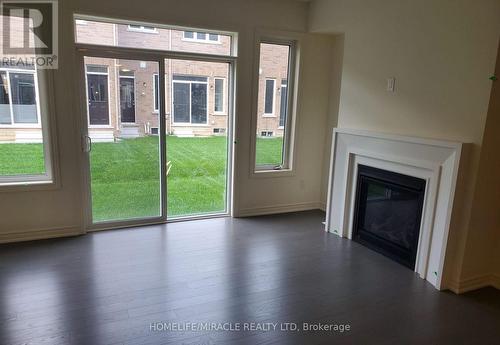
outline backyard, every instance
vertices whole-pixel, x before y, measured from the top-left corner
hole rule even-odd
[[[158,158],[158,137],[151,136],[134,139],[122,140],[116,143],[94,143],[91,152],[91,163],[93,219],[97,221],[155,216],[160,215],[160,202]],[[167,160],[173,162],[167,181],[168,196],[167,201],[168,216],[172,217],[225,211],[226,163],[226,136],[180,138],[175,136],[167,136]],[[40,173],[44,172],[42,148],[42,144],[1,144],[0,149],[0,175],[7,175],[29,173]],[[279,164],[282,142],[281,138],[258,138],[257,163]]]

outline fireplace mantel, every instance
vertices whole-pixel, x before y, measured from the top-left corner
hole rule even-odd
[[[431,139],[427,139],[350,129],[334,129],[333,134],[328,189],[327,214],[325,230],[346,238],[352,239],[355,192],[358,164],[360,164],[425,179],[426,187],[415,271],[438,289],[447,289],[446,284],[443,280],[443,270],[455,190],[462,147],[462,143]]]

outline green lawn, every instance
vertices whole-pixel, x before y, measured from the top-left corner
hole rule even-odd
[[[123,140],[116,143],[94,143],[91,154],[92,196],[94,221],[134,218],[159,215],[160,211],[158,137],[145,137],[143,138]],[[226,137],[184,138],[169,136],[167,140],[167,158],[172,164],[167,184],[168,192],[168,217],[224,211],[225,206],[226,166]],[[43,172],[43,153],[39,144],[1,144],[0,149],[0,175]],[[280,138],[259,138],[257,144],[257,163],[279,164],[282,142]]]

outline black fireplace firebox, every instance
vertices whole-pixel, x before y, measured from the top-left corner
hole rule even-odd
[[[363,165],[358,165],[358,170],[353,235],[353,240],[366,246],[414,270],[415,266],[426,181],[422,179]]]

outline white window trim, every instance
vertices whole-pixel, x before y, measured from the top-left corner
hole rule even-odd
[[[153,87],[153,113],[157,114],[159,113],[159,109],[155,108],[156,103],[158,96],[157,98],[160,89],[159,80],[159,73],[153,73],[153,83],[152,81]],[[158,77],[158,92],[156,92],[155,86],[156,80],[155,76],[156,77]],[[159,98],[158,100],[158,106],[159,104]]]
[[[201,43],[218,44],[222,44],[221,41],[221,36],[219,33],[215,33],[201,32],[206,34],[206,38],[204,39],[198,39],[197,36],[198,31],[184,30],[182,36],[181,40],[184,41],[188,42]],[[189,38],[185,37],[185,31],[189,31],[193,32],[193,38]],[[218,37],[217,41],[212,40],[208,39],[210,34],[215,35]]]
[[[44,156],[44,160],[45,174],[22,174],[16,175],[0,176],[0,192],[32,191],[37,190],[50,190],[60,188],[59,167],[57,157],[58,157],[57,140],[55,140],[55,116],[54,111],[55,107],[54,99],[53,72],[50,70],[43,70],[35,74],[35,83],[37,98],[37,106],[42,134],[42,141]]]
[[[171,95],[172,105],[171,103],[172,115],[172,124],[175,126],[183,126],[202,127],[208,125],[209,116],[208,111],[209,97],[208,82],[208,77],[206,82],[199,81],[179,80],[172,80]],[[206,123],[200,123],[192,124],[192,100],[191,88],[190,86],[189,101],[189,116],[190,122],[175,122],[174,100],[174,83],[194,84],[193,83],[203,84],[207,85],[206,100],[207,104],[206,111]]]
[[[263,117],[276,117],[275,111],[276,99],[276,78],[265,78],[264,85],[264,110]],[[265,110],[266,106],[265,105],[265,101],[267,97],[267,81],[273,81],[273,86],[272,105],[272,112],[270,113],[266,113]]]
[[[297,117],[297,111],[300,107],[300,100],[298,88],[300,77],[299,73],[301,68],[300,50],[302,35],[298,33],[272,30],[258,30],[255,36],[254,63],[252,102],[252,126],[251,149],[249,172],[251,178],[264,178],[287,177],[295,175],[294,160],[295,162],[296,143],[295,136]],[[281,44],[290,46],[289,67],[287,81],[288,79],[288,95],[287,102],[288,104],[286,122],[284,127],[283,164],[279,167],[268,165],[256,165],[257,125],[259,116],[259,91],[260,75],[259,71],[260,65],[260,43]]]
[[[75,24],[78,25],[88,25],[88,21],[83,19],[75,19]]]
[[[227,86],[227,81],[225,77],[214,77],[214,115],[227,115],[226,99],[225,98]],[[216,92],[215,81],[219,79],[220,81],[221,79],[223,83],[222,96],[222,111],[215,111],[215,96]]]
[[[139,28],[133,27],[129,24],[128,26],[127,24],[127,31],[134,32],[144,33],[151,34],[157,34],[159,33],[156,27],[153,27],[153,29],[149,29],[144,26],[145,25],[140,25],[140,27]]]
[[[0,71],[6,72],[8,84],[9,98],[9,103],[11,122],[10,124],[0,124],[0,128],[4,128],[37,129],[41,129],[41,118],[40,99],[39,94],[38,75],[36,70],[29,70],[4,68],[0,68]],[[33,76],[35,91],[35,98],[37,114],[37,123],[16,123],[14,120],[14,116],[12,98],[12,93],[10,77],[10,72],[19,73],[30,74],[34,75]]]
[[[103,129],[115,128],[112,126],[111,105],[110,96],[111,88],[110,90],[111,85],[109,75],[109,65],[85,64],[85,80],[87,103],[86,101],[88,127],[91,128],[99,129],[99,128]],[[109,125],[92,125],[90,122],[89,104],[88,91],[88,81],[87,76],[88,74],[101,75],[107,75],[108,101],[108,111]],[[90,65],[104,67],[106,66],[107,72],[88,72],[86,68]]]

